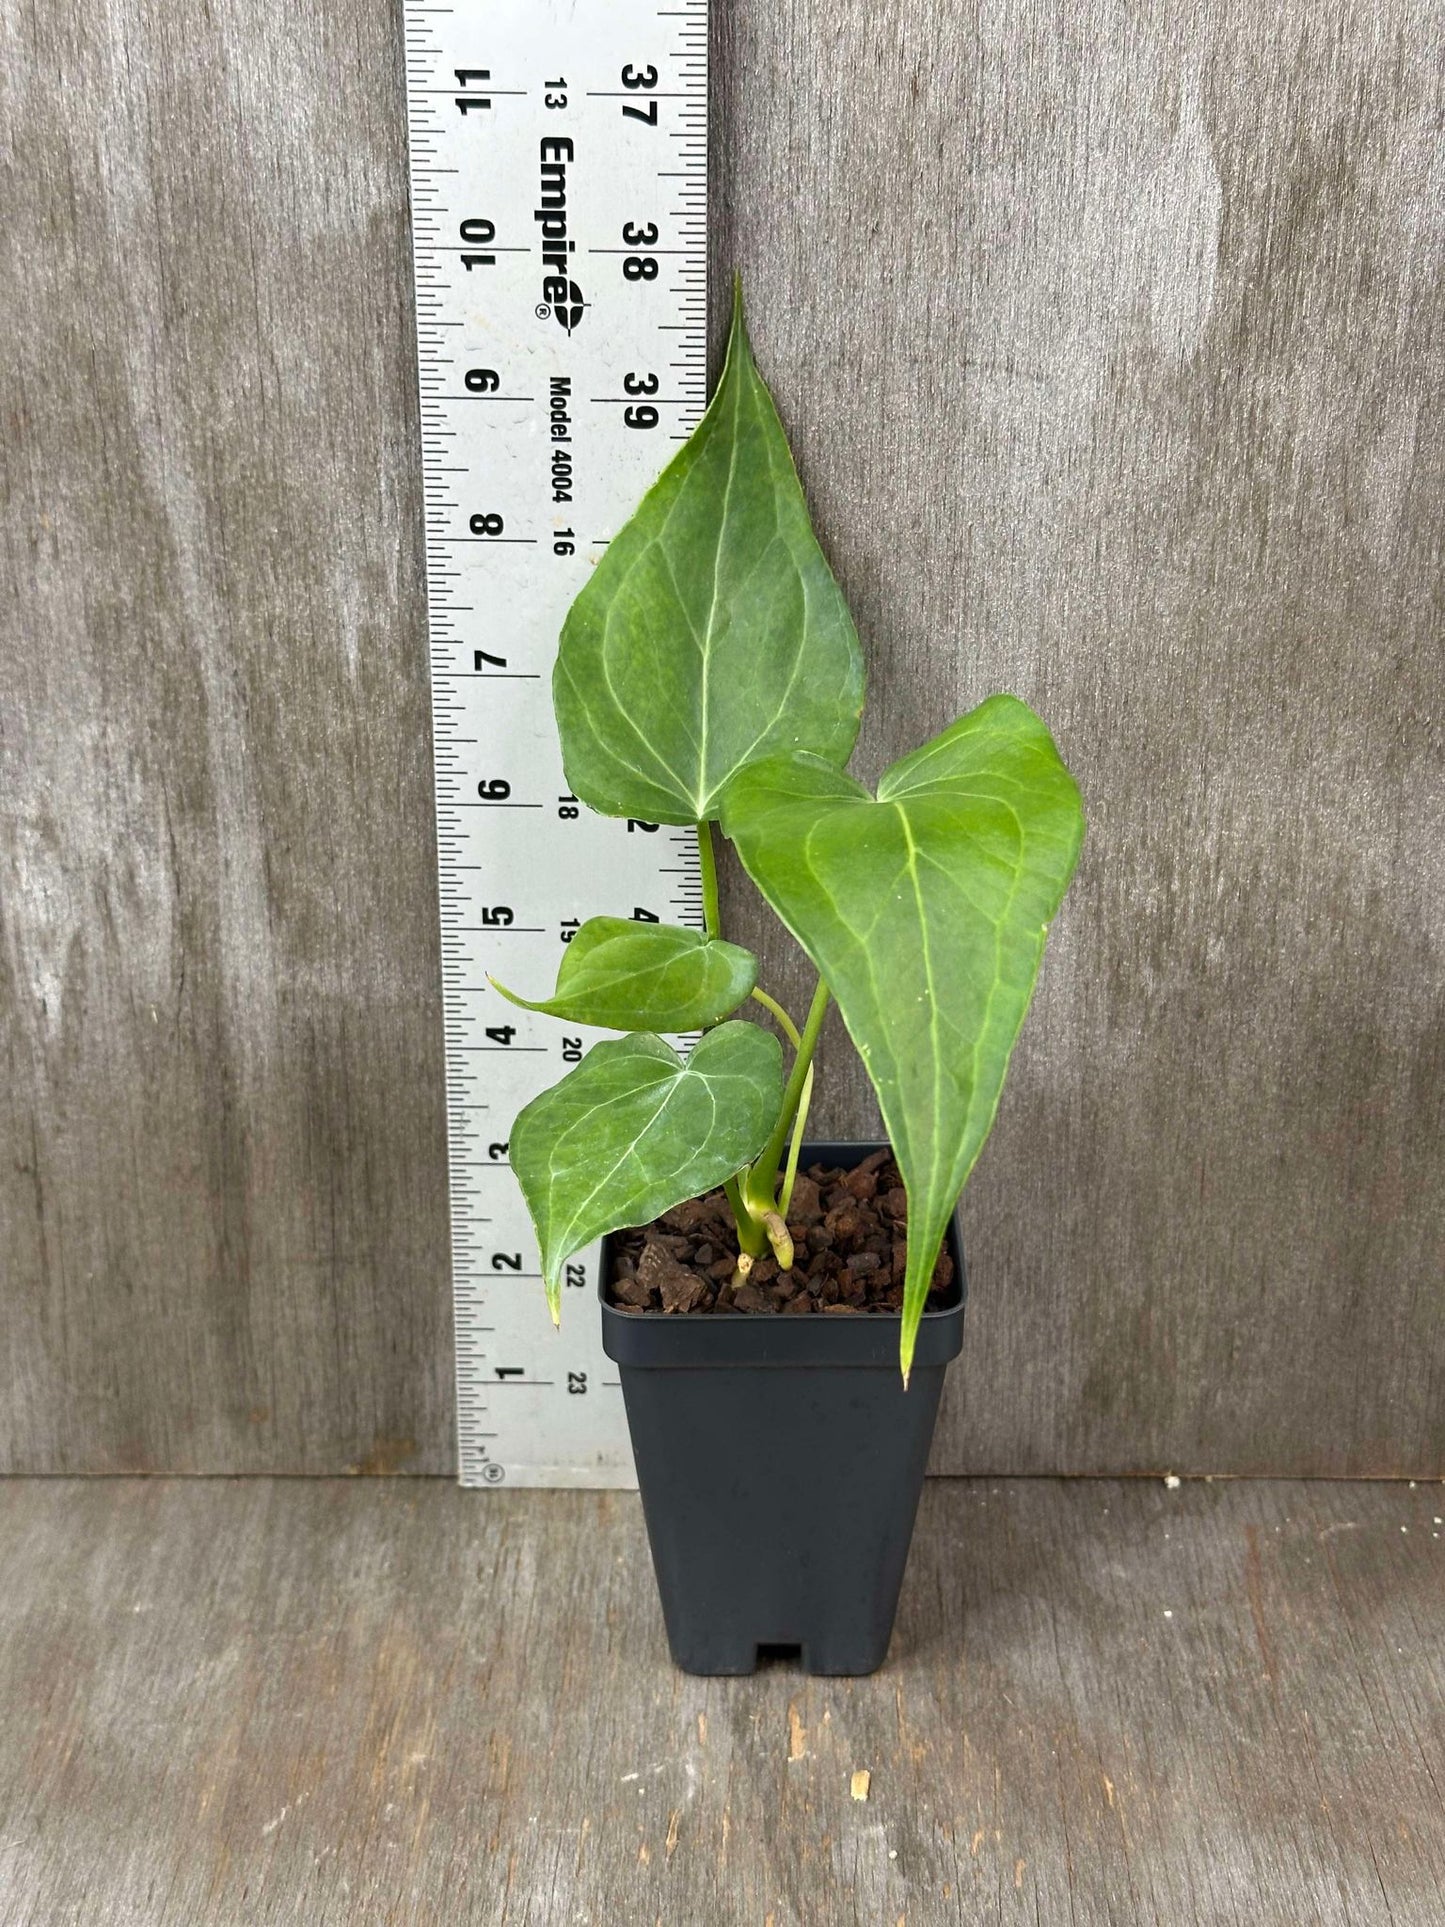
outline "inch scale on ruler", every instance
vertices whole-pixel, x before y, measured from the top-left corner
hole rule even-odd
[[[529,995],[550,994],[563,944],[590,915],[629,915],[702,927],[701,890],[691,830],[598,819],[567,793],[551,708],[550,672],[565,611],[620,526],[705,406],[707,0],[657,7],[632,0],[459,0],[452,7],[405,0],[405,25],[439,857],[461,1482],[468,1485],[631,1485],[635,1476],[616,1371],[601,1350],[594,1247],[568,1266],[560,1335],[550,1326],[529,1221],[507,1163],[507,1131],[516,1111],[603,1036],[516,1009],[490,989],[487,972]]]

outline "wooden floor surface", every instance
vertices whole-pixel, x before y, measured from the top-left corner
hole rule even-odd
[[[1437,1927],[1445,1917],[1445,1486],[934,1480],[926,1492],[890,1664],[868,1681],[812,1681],[776,1665],[745,1681],[683,1678],[667,1660],[637,1499],[625,1494],[467,1494],[439,1481],[24,1481],[0,1485],[0,1915],[5,1927],[209,1927],[210,1923],[528,1927],[905,1927],[974,1923]]]

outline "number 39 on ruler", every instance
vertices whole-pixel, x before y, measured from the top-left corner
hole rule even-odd
[[[560,1336],[547,1316],[529,1224],[507,1162],[507,1131],[518,1109],[596,1041],[597,1033],[566,1034],[497,998],[486,974],[536,994],[551,991],[562,947],[587,918],[629,901],[639,918],[701,925],[701,893],[689,834],[651,824],[598,819],[568,792],[550,708],[550,670],[564,613],[609,540],[699,417],[706,395],[706,2],[659,8],[622,0],[583,9],[572,0],[496,0],[486,8],[407,3],[405,17],[442,940],[460,1465],[464,1484],[617,1485],[634,1480],[616,1373],[601,1351],[595,1250],[569,1265]]]

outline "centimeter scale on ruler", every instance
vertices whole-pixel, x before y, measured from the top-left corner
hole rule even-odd
[[[590,915],[625,915],[702,927],[701,887],[691,830],[597,818],[567,792],[550,700],[550,671],[564,614],[611,538],[700,416],[705,400],[707,0],[663,8],[622,0],[578,8],[574,0],[501,0],[448,7],[407,2],[405,18],[441,912],[461,1480],[468,1485],[619,1485],[634,1479],[616,1372],[601,1351],[594,1247],[568,1265],[561,1334],[552,1331],[534,1241],[506,1156],[513,1115],[603,1036],[516,1009],[490,988],[488,973],[531,996],[550,994],[563,946]]]

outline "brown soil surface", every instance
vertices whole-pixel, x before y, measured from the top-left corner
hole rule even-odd
[[[891,1151],[874,1152],[851,1170],[815,1164],[797,1176],[787,1222],[796,1252],[793,1268],[781,1272],[771,1251],[757,1260],[746,1282],[732,1286],[738,1250],[733,1216],[722,1189],[680,1205],[647,1226],[614,1234],[614,1272],[609,1284],[609,1301],[621,1309],[675,1313],[749,1312],[790,1314],[864,1312],[897,1313],[901,1310],[906,1252],[907,1197]],[[954,1266],[946,1247],[939,1253],[930,1288],[930,1305],[952,1285]]]

